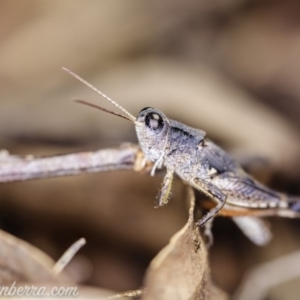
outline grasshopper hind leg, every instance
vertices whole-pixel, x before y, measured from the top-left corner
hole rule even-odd
[[[241,230],[248,238],[250,240],[255,244],[259,246],[264,246],[269,243],[272,238],[272,234],[270,230],[269,224],[263,219],[256,217],[250,216],[252,217],[245,216],[241,216],[243,217],[233,217],[233,220],[236,224]]]
[[[300,198],[292,197],[288,199],[288,204],[289,210],[290,208],[293,212],[297,213],[300,213]]]
[[[203,225],[216,215],[219,211],[225,205],[227,196],[217,187],[213,184],[203,179],[201,179],[197,178],[192,181],[194,187],[199,190],[203,192],[204,194],[208,196],[218,204],[213,208],[205,215],[198,221],[196,225],[199,227],[203,226]]]

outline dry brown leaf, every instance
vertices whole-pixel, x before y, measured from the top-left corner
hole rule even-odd
[[[64,275],[56,275],[53,269],[55,262],[43,252],[28,243],[9,234],[4,231],[0,230],[0,282],[1,292],[3,299],[18,299],[17,295],[17,291],[29,299],[44,299],[44,295],[38,293],[46,293],[48,299],[72,298],[77,297],[77,299],[104,299],[116,295],[115,292],[103,289],[80,286],[73,282]],[[63,291],[63,295],[58,293]],[[123,299],[121,296],[119,299]]]
[[[66,280],[66,278],[55,276],[52,270],[54,265],[54,261],[44,253],[38,249],[22,240],[15,237],[1,230],[0,231],[0,286],[6,286],[11,284],[14,282],[40,282],[55,283],[62,282],[63,279]]]
[[[227,295],[213,284],[210,275],[210,269],[208,263],[208,258],[206,245],[204,240],[195,225],[194,215],[195,205],[194,191],[189,187],[189,198],[191,202],[188,221],[184,228],[174,235],[169,243],[155,258],[152,262],[147,272],[145,283],[145,287],[146,293],[142,300],[184,300],[188,299],[207,300],[211,299],[216,300],[223,300],[227,299]]]

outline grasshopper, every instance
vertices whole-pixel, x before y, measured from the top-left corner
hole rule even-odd
[[[169,119],[164,113],[154,108],[148,107],[141,110],[136,118],[120,105],[79,76],[68,69],[63,69],[99,94],[122,111],[124,115],[103,108],[82,100],[77,100],[77,102],[94,107],[114,115],[121,117],[134,123],[139,143],[146,159],[154,163],[151,173],[153,177],[157,168],[166,167],[166,174],[163,180],[162,187],[157,197],[156,206],[162,206],[168,203],[174,174],[178,175],[182,180],[203,193],[216,203],[196,224],[199,228],[206,224],[220,212],[221,215],[231,216],[248,237],[257,244],[265,244],[269,238],[266,227],[258,217],[275,216],[295,218],[300,216],[300,198],[295,198],[273,190],[263,185],[247,174],[235,160],[222,149],[207,138],[204,131],[190,127],[177,121]],[[262,232],[261,238],[255,235],[258,230]]]

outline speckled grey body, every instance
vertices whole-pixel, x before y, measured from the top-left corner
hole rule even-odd
[[[211,212],[200,221],[200,225],[204,224],[226,204],[241,207],[252,209],[281,208],[288,208],[290,204],[289,198],[283,194],[274,191],[264,186],[245,173],[237,162],[230,157],[225,151],[206,138],[205,132],[188,126],[176,121],[168,119],[162,112],[152,108],[146,108],[140,112],[137,120],[141,125],[136,127],[137,134],[140,145],[146,157],[155,163],[155,168],[164,165],[167,169],[169,176],[166,180],[159,197],[164,199],[160,200],[158,205],[166,204],[172,178],[172,174],[175,173],[184,180],[197,189],[200,190],[217,202],[217,209]]]

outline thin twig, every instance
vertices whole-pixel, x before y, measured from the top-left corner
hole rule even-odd
[[[66,251],[56,263],[53,268],[53,272],[56,274],[59,274],[71,260],[80,249],[86,244],[86,240],[83,238],[81,238],[70,246]]]
[[[138,299],[144,294],[144,290],[131,290],[133,291],[128,291],[118,294],[111,296],[106,297],[104,298],[100,298],[103,300],[109,300],[120,299],[125,298]]]
[[[138,166],[141,153],[138,146],[133,144],[126,144],[116,148],[99,150],[92,152],[83,152],[45,157],[35,157],[30,155],[25,157],[14,156],[9,154],[6,150],[0,151],[0,183],[55,177],[74,175],[85,173],[99,172],[115,170],[139,170]]]

